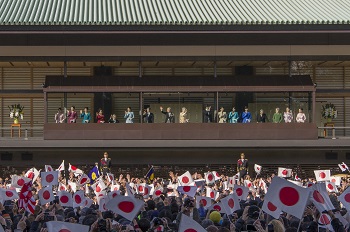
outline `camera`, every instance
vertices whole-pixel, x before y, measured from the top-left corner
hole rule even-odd
[[[153,223],[154,228],[155,227],[161,225],[163,225],[163,222],[160,218],[156,217],[152,220],[151,225]]]

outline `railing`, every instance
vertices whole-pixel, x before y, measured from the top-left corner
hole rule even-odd
[[[44,128],[43,126],[28,126],[24,124],[22,124],[21,127],[17,128],[14,128],[10,126],[2,127],[0,127],[1,132],[2,131],[7,130],[11,132],[13,130],[14,135],[13,138],[18,138],[22,138],[23,135],[25,140],[28,140],[28,133],[30,133],[30,131],[34,131],[34,130],[43,132]],[[19,129],[21,132],[21,136],[19,137]],[[6,136],[2,136],[3,138]],[[39,137],[43,137],[43,134],[42,136]]]
[[[324,139],[325,138],[327,138],[328,132],[330,129],[332,132],[332,134],[331,139],[337,139],[336,134],[336,130],[344,130],[349,129],[350,131],[350,127],[318,127],[318,130],[323,130]]]

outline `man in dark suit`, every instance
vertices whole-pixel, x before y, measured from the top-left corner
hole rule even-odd
[[[165,114],[166,118],[165,119],[165,123],[175,123],[175,115],[171,112],[171,108],[169,107],[168,107],[166,112],[163,111],[163,107],[162,106],[160,107],[161,113]]]
[[[106,152],[104,152],[104,159],[103,157],[100,161],[100,171],[102,175],[106,175],[106,174],[111,172],[111,158],[108,157],[108,153]]]
[[[240,177],[240,178],[244,180],[244,178],[247,174],[248,175],[249,166],[248,165],[248,161],[249,160],[245,159],[245,154],[243,153],[241,153],[240,157],[241,157],[237,162],[237,172],[239,173]]]
[[[204,123],[208,123],[212,122],[211,106],[206,106],[205,110],[203,112],[204,116],[203,121]]]
[[[154,115],[151,111],[150,113],[150,109],[151,108],[147,107],[143,114],[144,123],[153,123],[154,121]]]

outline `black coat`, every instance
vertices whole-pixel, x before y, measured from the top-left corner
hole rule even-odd
[[[143,115],[144,121],[146,123],[154,123],[154,114],[150,112],[148,115],[147,113]]]
[[[167,112],[161,111],[164,115],[165,113],[166,118],[165,119],[165,123],[175,123],[175,115],[171,112]]]

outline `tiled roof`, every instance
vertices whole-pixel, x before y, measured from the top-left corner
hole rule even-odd
[[[325,24],[350,24],[350,0],[0,0],[0,25],[247,25],[267,25],[316,24],[320,25]]]

